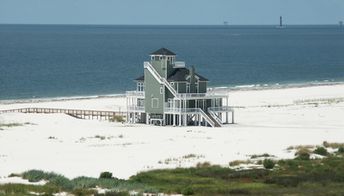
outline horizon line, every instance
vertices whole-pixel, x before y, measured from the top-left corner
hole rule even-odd
[[[279,26],[279,24],[230,24],[111,24],[107,23],[103,24],[89,23],[0,23],[0,25],[92,25],[97,26],[95,25],[104,26]],[[295,24],[291,23],[289,24],[285,24],[282,26],[315,26],[328,25],[339,26],[339,20],[338,23],[334,23],[316,24],[309,23],[307,24]]]

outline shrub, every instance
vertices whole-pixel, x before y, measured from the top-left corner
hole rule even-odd
[[[254,155],[251,155],[250,158],[253,159],[265,157],[265,158],[269,157],[273,157],[273,155],[270,155],[266,153],[262,154],[255,155],[257,154]]]
[[[187,187],[185,188],[180,192],[184,195],[193,195],[194,193],[193,189],[191,187]]]
[[[316,154],[324,156],[327,156],[328,154],[328,152],[326,148],[322,147],[317,147],[313,152]]]
[[[123,117],[123,116],[116,115],[109,119],[110,122],[125,122],[124,118]]]
[[[275,165],[274,161],[270,159],[264,159],[263,164],[264,168],[267,169],[272,169]]]
[[[113,177],[112,178],[112,173],[110,172],[102,172],[99,177],[99,178],[112,179]]]
[[[344,146],[340,146],[338,149],[338,153],[344,153]]]
[[[131,195],[127,192],[121,192],[123,191],[119,192],[111,191],[113,192],[107,192],[103,194],[99,194],[99,193],[94,194],[94,196],[127,196]]]
[[[49,179],[49,183],[48,181],[47,185],[53,185],[59,187],[60,187],[64,190],[71,190],[73,189],[73,185],[71,181],[67,178],[61,175],[58,175],[54,177]]]
[[[97,192],[96,190],[84,189],[74,189],[72,192],[73,195],[78,196],[93,195],[97,193]]]
[[[22,174],[23,178],[28,180],[30,182],[38,182],[42,180],[50,181],[46,184],[49,185],[53,185],[59,187],[60,187],[65,190],[71,190],[73,187],[73,185],[71,181],[67,178],[62,175],[57,174],[53,172],[46,172],[39,170],[31,170],[27,171]]]
[[[249,195],[250,193],[250,191],[245,189],[233,189],[229,191],[230,194],[237,195]]]
[[[23,178],[28,180],[30,182],[38,182],[42,180],[49,180],[60,175],[57,174],[52,172],[46,172],[39,170],[30,170],[28,171],[27,171],[22,174]]]
[[[300,183],[300,179],[296,176],[286,176],[280,175],[282,176],[274,176],[269,179],[265,180],[265,183],[271,184],[275,184],[280,185],[287,187],[296,187]]]
[[[201,163],[197,163],[196,167],[199,168],[204,168],[211,167],[211,163],[209,162],[205,162]]]
[[[229,166],[233,167],[236,166],[237,166],[241,164],[247,164],[254,163],[252,161],[248,160],[233,160],[235,161],[231,161],[229,164]]]
[[[309,160],[310,158],[310,150],[307,148],[300,148],[295,154],[297,157],[294,159],[305,160]]]
[[[332,148],[338,148],[342,146],[344,146],[344,143],[337,143],[333,142],[335,143],[329,143],[331,142],[324,141],[323,144],[324,147],[327,148],[331,147]]]

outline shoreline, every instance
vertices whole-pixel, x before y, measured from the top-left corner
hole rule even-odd
[[[344,81],[325,81],[321,82],[313,82],[293,83],[279,84],[281,83],[267,84],[249,84],[245,85],[227,86],[223,86],[225,85],[219,86],[209,87],[208,90],[209,91],[224,93],[236,92],[245,91],[257,91],[266,90],[289,89],[304,88],[311,87],[330,86],[343,85]],[[125,93],[118,93],[114,94],[90,95],[78,95],[72,96],[50,97],[34,98],[12,99],[0,99],[0,105],[20,104],[23,103],[34,103],[55,102],[68,101],[89,100],[107,98],[121,98],[125,97]]]

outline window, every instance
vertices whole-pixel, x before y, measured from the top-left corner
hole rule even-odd
[[[170,109],[173,105],[173,99],[169,98],[168,99],[168,107],[170,107]]]
[[[220,106],[221,100],[222,99],[215,99],[215,107],[216,107]]]
[[[151,107],[154,108],[158,108],[159,106],[159,99],[157,98],[152,98],[151,103]]]
[[[163,87],[160,87],[160,94],[163,94]]]
[[[196,93],[199,93],[199,83],[197,81],[195,84],[195,89]]]
[[[144,106],[144,99],[137,99],[137,106]]]
[[[190,93],[190,83],[187,83],[186,86],[186,93]]]
[[[144,91],[144,83],[142,82],[138,82],[137,85],[137,91]]]

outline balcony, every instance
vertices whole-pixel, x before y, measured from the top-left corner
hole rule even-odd
[[[126,91],[126,96],[133,96],[141,98],[144,98],[145,94],[145,92],[143,91]]]
[[[144,106],[130,105],[132,106],[128,106],[127,110],[130,112],[144,112],[145,110]]]
[[[217,112],[229,112],[233,111],[233,108],[229,106],[221,106],[219,107],[210,107],[209,106],[208,111]]]
[[[206,93],[178,93],[176,97],[176,98],[181,99],[191,100],[196,99],[205,99],[222,98],[226,98],[227,96],[227,94],[222,94],[213,92],[210,92]]]

